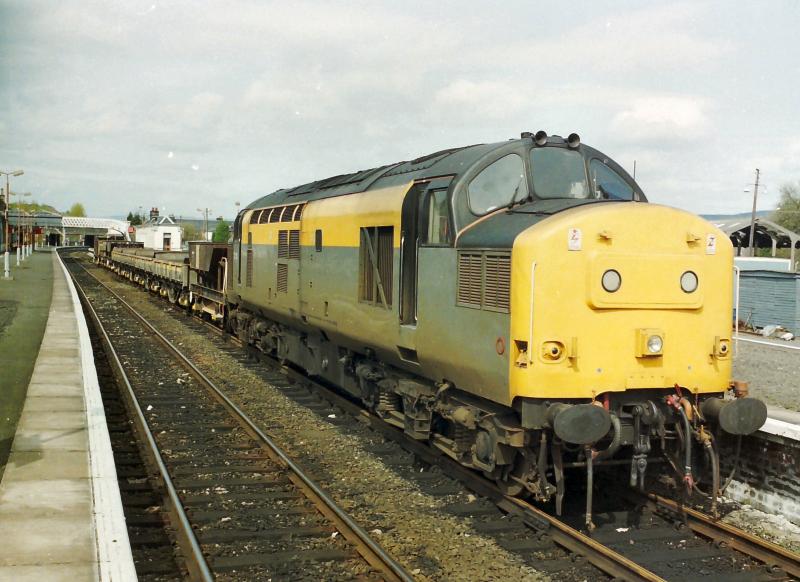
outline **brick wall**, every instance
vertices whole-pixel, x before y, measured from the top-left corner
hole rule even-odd
[[[800,441],[759,431],[754,437],[743,437],[739,468],[735,479],[726,492],[726,496],[742,503],[750,504],[755,508],[769,513],[782,514],[791,522],[800,525]],[[729,474],[735,450],[735,439],[727,436],[721,450],[723,480]]]

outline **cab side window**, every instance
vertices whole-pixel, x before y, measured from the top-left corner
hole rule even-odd
[[[590,164],[590,173],[592,184],[598,198],[616,200],[633,200],[634,196],[633,188],[620,176],[599,159],[593,159]]]
[[[527,196],[527,189],[524,176],[525,172],[522,159],[518,154],[510,154],[501,158],[484,169],[470,182],[468,189],[469,206],[472,212],[477,215],[483,215],[493,210],[509,204],[515,200],[521,200]]]
[[[445,245],[449,244],[450,238],[450,217],[448,208],[447,189],[433,190],[427,197],[427,229],[426,244],[433,245]]]

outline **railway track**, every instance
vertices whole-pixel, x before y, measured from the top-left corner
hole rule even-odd
[[[527,527],[545,534],[557,544],[574,555],[582,557],[613,579],[658,581],[683,579],[694,580],[699,572],[706,576],[722,576],[726,580],[771,580],[800,579],[800,556],[691,508],[681,506],[671,500],[654,496],[645,503],[641,503],[633,525],[629,511],[608,511],[597,515],[598,528],[590,537],[572,525],[567,519],[559,518],[524,500],[505,496],[494,483],[469,470],[433,449],[407,437],[402,431],[387,424],[331,389],[312,380],[296,370],[283,370],[292,380],[308,387],[308,391],[319,395],[331,405],[344,410],[425,462],[439,467],[448,475],[479,495],[490,500],[507,515],[519,517]],[[579,511],[573,515],[572,523],[582,523],[583,513]]]
[[[441,467],[443,471],[483,497],[490,499],[506,514],[518,517],[527,527],[544,534],[575,556],[581,556],[610,577],[629,580],[693,579],[696,574],[723,576],[727,579],[755,580],[800,579],[800,560],[799,556],[694,510],[678,506],[669,500],[654,498],[640,505],[644,507],[645,519],[651,522],[645,531],[638,527],[602,528],[591,537],[539,508],[521,500],[505,497],[493,484],[440,454],[436,450],[409,439],[400,431],[384,423],[335,391],[314,381],[296,370],[280,367],[279,363],[259,354],[273,370],[278,369],[296,383],[283,391],[296,400],[304,402],[309,394],[317,395],[333,406],[346,412],[427,463]],[[638,535],[657,545],[662,544],[675,547],[651,552],[641,546],[632,551],[625,546]],[[698,535],[693,547],[682,544],[691,533],[675,527],[683,524]],[[704,564],[717,560],[723,567],[727,563],[728,569],[704,571]],[[203,328],[220,338],[224,336],[217,327],[202,322]],[[676,562],[681,563],[681,569],[673,569]],[[641,513],[637,523],[643,523]],[[199,323],[199,319],[193,318],[192,323]]]
[[[268,578],[315,579],[374,579],[411,581],[412,577],[342,509],[171,342],[154,328],[143,316],[66,254],[64,259],[105,348],[119,382],[124,386],[127,404],[147,457],[163,487],[165,513],[175,534],[188,575],[195,580]]]

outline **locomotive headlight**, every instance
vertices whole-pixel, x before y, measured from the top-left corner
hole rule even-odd
[[[604,290],[611,293],[616,292],[620,288],[621,284],[621,276],[616,270],[610,269],[604,272],[602,276],[601,282]]]
[[[680,282],[682,290],[686,293],[692,293],[697,289],[698,285],[698,277],[694,272],[690,271],[686,271],[681,275]]]
[[[650,335],[647,340],[647,348],[648,352],[652,354],[656,354],[660,353],[663,349],[663,338],[658,335]]]

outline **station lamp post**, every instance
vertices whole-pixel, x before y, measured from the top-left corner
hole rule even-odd
[[[20,263],[20,256],[24,262],[27,255],[27,221],[22,217],[21,201],[22,197],[31,195],[30,191],[25,193],[17,193],[17,267]]]
[[[11,195],[9,183],[9,176],[20,176],[24,174],[23,170],[15,170],[17,171],[8,172],[0,171],[0,175],[5,175],[6,179],[6,186],[5,190],[6,196],[5,204],[4,239],[5,246],[4,253],[4,279],[10,279],[9,250],[9,240],[8,211],[11,202],[10,197]]]

